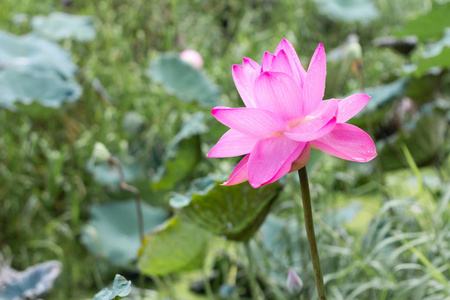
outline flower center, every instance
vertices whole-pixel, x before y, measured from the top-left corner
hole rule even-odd
[[[282,135],[285,132],[299,125],[304,122],[313,118],[314,117],[308,116],[304,117],[302,117],[288,120],[286,123],[288,125],[289,129],[277,131],[272,133],[267,136],[271,137],[274,137]]]
[[[297,126],[303,122],[304,122],[304,118],[297,118],[293,119],[286,121],[286,123],[290,129],[291,129]]]
[[[293,119],[286,121],[287,126],[288,124],[289,129],[291,129],[313,118],[312,116],[305,116],[307,117],[302,117]]]

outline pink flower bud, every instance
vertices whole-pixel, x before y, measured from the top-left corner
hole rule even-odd
[[[193,67],[197,69],[201,69],[203,66],[203,60],[201,56],[197,51],[193,50],[185,50],[180,53],[180,59],[189,64]]]
[[[299,295],[303,288],[303,283],[301,279],[292,268],[289,271],[289,273],[287,279],[287,288],[289,293],[293,295]]]

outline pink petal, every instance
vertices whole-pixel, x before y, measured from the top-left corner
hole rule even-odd
[[[300,156],[292,163],[291,168],[289,171],[289,172],[293,172],[298,170],[304,167],[307,163],[309,159],[311,151],[311,143],[308,142],[304,148]]]
[[[319,139],[312,142],[313,146],[320,150],[337,157],[352,161],[361,162],[366,162],[371,160],[377,156],[375,145],[371,137],[365,132],[359,128],[353,125],[344,123],[338,123],[333,131],[327,135]]]
[[[317,107],[322,100],[324,95],[325,88],[326,68],[326,57],[324,47],[320,42],[311,60],[303,87],[303,111],[305,115],[309,114],[312,111]]]
[[[285,132],[285,136],[292,140],[297,141],[301,141],[305,142],[315,140],[321,138],[329,133],[335,128],[336,124],[336,118],[334,117],[326,123],[322,125],[322,120],[318,119],[313,119],[303,123],[290,131]]]
[[[287,40],[283,39],[277,47],[274,54],[277,55],[282,50],[284,50],[286,54],[292,69],[294,70],[295,76],[294,78],[300,82],[302,87],[306,77],[306,72],[302,66],[300,62],[299,58],[294,48],[291,43]]]
[[[282,177],[288,173],[295,171],[306,165],[309,158],[310,152],[311,147],[309,143],[299,143],[298,146],[285,162],[276,174],[268,181],[264,185],[274,182]]]
[[[327,101],[322,101],[316,109],[309,115],[298,125],[290,130],[285,132],[284,135],[293,140],[306,142],[318,139],[327,134],[333,130],[336,124],[336,116],[338,112],[338,102],[335,100],[331,100]]]
[[[371,97],[365,94],[359,93],[347,97],[339,102],[339,110],[337,118],[337,123],[344,123],[348,120],[354,116],[365,107]]]
[[[263,56],[262,62],[261,65],[261,72],[268,71],[270,71],[272,67],[272,63],[274,58],[275,58],[275,55],[271,54],[271,53],[266,51]]]
[[[267,182],[274,177],[285,164],[288,159],[291,158],[292,153],[298,148],[299,143],[291,140],[281,135],[276,136],[268,136],[263,138],[258,141],[251,153],[248,164],[248,176],[250,185],[255,188],[259,187]],[[293,157],[292,161],[296,159]]]
[[[253,83],[256,78],[260,73],[261,68],[258,63],[248,58],[243,58],[243,65],[234,65],[232,69],[233,80],[234,80],[237,89],[246,107],[256,107],[253,95]]]
[[[272,61],[272,66],[270,71],[272,72],[276,72],[285,73],[292,77],[295,81],[296,80],[298,85],[301,86],[301,84],[298,78],[298,73],[296,77],[296,70],[291,67],[290,63],[286,54],[284,50],[281,50]]]
[[[300,102],[301,90],[299,85],[295,83],[294,79],[290,76],[284,73],[263,72],[255,81],[254,86],[254,94],[258,104],[258,108],[266,109],[281,117],[285,121],[295,118],[301,117],[301,100]]]
[[[251,108],[239,108],[217,107],[212,110],[213,116],[221,123],[244,134],[259,137],[274,133],[278,131],[285,130],[288,128],[283,120],[272,112],[263,109]]]
[[[250,153],[254,146],[257,142],[259,138],[254,136],[247,135],[233,129],[230,129],[225,133],[207,155],[207,157],[230,157],[239,156],[245,154]]]
[[[248,180],[248,159],[249,161],[250,154],[248,154],[242,159],[234,169],[231,174],[227,181],[221,184],[221,185],[226,186],[235,185],[244,182]]]

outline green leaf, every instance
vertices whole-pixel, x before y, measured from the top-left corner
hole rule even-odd
[[[57,109],[64,103],[70,103],[76,101],[81,95],[82,89],[75,81],[66,81],[56,74],[49,71],[39,71],[20,68],[8,69],[4,70],[0,70],[0,107],[4,107],[11,110],[17,110],[16,104],[19,103],[22,110],[30,111],[33,114],[33,109],[28,109],[22,106],[32,105],[34,101],[44,107],[52,109]]]
[[[34,35],[16,36],[0,30],[0,107],[5,107],[11,110],[17,109],[16,102],[24,112],[37,116],[46,115],[56,111],[63,103],[76,101],[81,95],[82,89],[74,80],[73,77],[77,69],[70,59],[70,54],[54,43]],[[48,109],[43,111],[42,107]],[[39,111],[35,111],[36,107]]]
[[[442,272],[433,265],[422,252],[421,252],[409,242],[394,232],[394,236],[399,238],[402,243],[407,246],[412,253],[419,258],[420,261],[429,269],[429,273],[434,279],[438,281],[445,286],[447,290],[450,290],[450,286],[449,281]]]
[[[281,184],[277,182],[255,189],[251,187],[248,183],[232,186],[222,186],[216,181],[214,186],[208,185],[205,192],[192,192],[192,198],[189,206],[183,208],[183,214],[189,217],[190,220],[206,230],[218,235],[226,237],[231,240],[245,241],[250,238],[263,222],[270,209],[275,202],[282,189]]]
[[[157,190],[169,190],[173,189],[176,183],[192,175],[192,172],[197,165],[201,157],[200,140],[199,135],[207,131],[207,128],[203,121],[204,115],[201,111],[193,115],[183,124],[181,129],[176,136],[172,139],[167,148],[164,157],[164,162],[162,166],[158,168],[157,172],[154,178],[153,188]]]
[[[101,185],[113,187],[119,187],[120,181],[120,173],[118,167],[112,166],[108,163],[96,164],[91,160],[88,160],[86,167],[87,171],[92,174],[93,177],[96,182]],[[131,166],[124,163],[123,169],[125,181],[129,183],[136,179],[141,173],[139,166],[135,164]]]
[[[400,78],[395,81],[391,83],[384,85],[373,87],[366,88],[363,92],[372,97],[366,106],[364,113],[371,113],[377,110],[381,107],[393,100],[396,99],[404,93],[408,81],[404,78]]]
[[[440,89],[442,85],[443,77],[441,72],[428,72],[426,75],[420,72],[416,72],[415,75],[420,75],[411,77],[406,90],[405,96],[413,99],[415,104],[421,105],[422,104],[428,103],[434,98],[432,98],[436,91]]]
[[[405,23],[402,30],[395,32],[396,37],[403,37],[413,35],[417,36],[420,41],[425,41],[429,39],[438,39],[442,37],[445,28],[450,26],[450,2],[442,4],[434,4],[432,9],[428,12],[418,17],[414,18],[410,20]]]
[[[181,208],[189,205],[190,201],[191,203],[193,192],[200,195],[204,195],[210,190],[216,186],[216,180],[212,177],[205,177],[203,178],[198,178],[191,181],[191,184],[185,195],[177,193],[171,193],[171,197],[169,202],[172,207],[177,208]],[[223,182],[226,178],[219,180]]]
[[[344,22],[356,22],[367,23],[378,18],[379,18],[380,14],[378,10],[370,0],[314,0],[318,8],[321,13],[327,16],[331,19]]]
[[[450,28],[445,29],[445,34],[441,40],[435,43],[428,45],[426,49],[422,54],[416,61],[417,65],[416,75],[421,75],[433,67],[443,67],[445,68],[450,67]]]
[[[205,256],[208,234],[198,227],[185,219],[175,216],[169,220],[163,225],[156,230],[146,235],[143,245],[139,253],[138,268],[143,274],[150,275],[164,275],[176,272],[191,270],[195,269],[201,266]]]
[[[211,108],[219,104],[218,96],[219,94],[219,88],[208,79],[203,72],[199,71],[180,59],[176,54],[166,54],[154,60],[147,72],[147,74],[154,80],[162,84],[168,93],[176,95],[181,101],[188,102],[197,101],[202,107]]]
[[[136,260],[138,251],[141,243],[139,235],[136,206],[134,200],[126,200],[128,201],[112,202],[91,206],[91,218],[83,229],[81,239],[83,243],[92,253],[105,258],[117,265],[124,266]],[[147,232],[159,225],[168,218],[168,212],[163,209],[150,206],[145,203],[141,203],[143,215],[144,227],[144,231]]]
[[[0,299],[37,299],[50,291],[56,278],[60,275],[62,268],[62,264],[58,261],[48,261],[34,265],[23,271],[18,271],[11,268],[8,263],[3,263],[1,255],[0,260],[2,264],[0,274]]]
[[[116,274],[113,284],[113,290],[112,290],[115,295],[120,297],[124,297],[130,294],[131,290],[131,281],[126,280],[126,278],[118,274]]]
[[[270,266],[270,279],[278,283],[278,285],[283,286],[286,284],[286,270],[292,267],[292,261],[299,262],[303,259],[302,251],[308,251],[305,243],[305,248],[299,249],[298,244],[302,245],[306,238],[304,235],[304,229],[299,229],[298,222],[293,219],[281,218],[269,213],[258,233],[258,237],[260,241],[260,245],[252,244],[252,249],[255,256],[255,261],[260,262],[267,262]]]
[[[401,130],[381,143],[381,148],[380,155],[385,170],[392,170],[408,166],[403,153],[402,147],[405,145],[418,166],[422,166],[430,163],[439,152],[443,145],[445,140],[445,136],[447,128],[447,121],[445,115],[437,110],[427,111],[427,106],[426,108]]]
[[[46,40],[38,36],[31,34],[21,36],[17,36],[4,31],[0,31],[0,72],[4,69],[11,69],[20,68],[25,71],[30,70],[51,71],[66,78],[73,77],[77,69],[70,59],[70,53],[61,48],[58,44]]]
[[[68,14],[60,12],[54,12],[47,16],[41,16],[41,15],[33,17],[31,23],[34,31],[38,34],[49,39],[57,41],[71,38],[82,42],[91,41],[96,37],[96,33],[91,16],[80,16]]]
[[[409,78],[400,78],[388,84],[367,88],[360,92],[364,93],[372,97],[364,109],[359,112],[354,118],[349,121],[352,124],[361,127],[367,126],[367,118],[370,118],[370,122],[373,124],[381,124],[385,119],[387,114],[392,106],[393,102],[403,96],[409,84]]]
[[[93,299],[94,300],[106,300],[121,299],[129,295],[131,291],[131,281],[126,280],[126,278],[118,274],[116,274],[115,278],[113,283],[112,290],[105,288],[98,292]]]

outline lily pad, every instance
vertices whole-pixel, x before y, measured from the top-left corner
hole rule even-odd
[[[450,14],[450,2],[442,4],[433,3],[432,9],[426,13],[418,17],[416,17],[408,21],[404,24],[403,29],[394,33],[398,37],[403,37],[412,35],[417,36],[420,41],[426,41],[430,39],[434,39],[436,40],[441,38],[443,34],[446,27],[450,27],[450,18],[448,17]]]
[[[82,89],[75,81],[66,81],[56,74],[49,71],[39,71],[28,69],[19,68],[9,69],[4,70],[0,70],[0,107],[4,107],[13,110],[17,109],[16,103],[23,105],[31,105],[34,101],[45,107],[54,109],[58,108],[64,103],[70,103],[76,101],[81,95]]]
[[[0,107],[5,107],[11,110],[16,110],[18,105],[25,112],[37,116],[47,115],[51,110],[55,111],[64,103],[72,102],[76,100],[81,96],[82,90],[80,86],[74,81],[73,76],[78,68],[71,62],[69,53],[56,44],[34,35],[16,36],[0,30]],[[42,108],[48,108],[44,111]]]
[[[392,82],[384,85],[367,88],[360,92],[364,93],[372,97],[366,106],[366,107],[357,114],[355,118],[351,119],[349,122],[357,126],[362,127],[367,126],[367,119],[370,119],[371,124],[380,124],[385,121],[386,117],[395,101],[405,94],[407,88],[409,83],[410,78],[400,78]]]
[[[183,124],[181,129],[169,144],[165,152],[163,165],[158,168],[154,179],[153,188],[157,190],[169,190],[173,189],[176,183],[185,178],[189,177],[196,166],[201,156],[200,139],[199,135],[206,132],[207,128],[203,121],[204,117],[203,113],[199,112],[195,114]]]
[[[419,114],[400,131],[387,139],[380,145],[381,151],[379,151],[382,161],[385,170],[392,170],[408,166],[402,150],[402,144],[407,147],[418,166],[423,166],[431,162],[437,155],[444,144],[446,132],[448,128],[447,120],[444,114],[436,110],[427,111],[426,107]]]
[[[202,71],[196,69],[187,63],[181,60],[178,55],[172,54],[164,54],[153,62],[147,72],[148,75],[154,80],[162,84],[168,93],[176,95],[181,101],[188,102],[196,101],[200,105],[207,108],[211,108],[218,105],[219,103],[218,97],[220,92],[218,87],[210,81]]]
[[[131,281],[126,280],[126,278],[118,274],[116,274],[115,278],[113,283],[112,290],[111,290],[107,288],[102,289],[99,293],[97,293],[93,299],[94,300],[107,300],[120,299],[129,295],[131,291]]]
[[[206,192],[193,192],[191,201],[188,206],[183,208],[183,214],[187,216],[194,223],[208,231],[221,236],[224,236],[231,240],[244,241],[249,239],[259,227],[275,202],[282,189],[282,185],[276,182],[254,190],[248,183],[232,186],[222,186],[216,181],[214,187],[208,186]]]
[[[424,69],[424,72],[419,71],[415,73],[416,76],[411,77],[406,90],[405,96],[410,98],[414,100],[414,103],[420,106],[433,100],[434,95],[436,91],[440,90],[444,77],[443,72],[426,72]]]
[[[395,81],[391,83],[384,85],[374,87],[366,88],[363,92],[372,97],[366,106],[364,112],[371,113],[393,100],[401,96],[404,92],[406,88],[408,80],[404,78],[400,78]]]
[[[416,74],[421,75],[433,67],[442,67],[446,68],[450,67],[450,28],[445,29],[445,34],[442,39],[435,43],[428,45],[426,49],[418,59],[417,62],[417,67]]]
[[[32,34],[21,36],[17,36],[4,31],[0,31],[0,72],[4,69],[11,69],[20,68],[26,70],[51,71],[67,79],[73,77],[77,69],[76,65],[70,60],[70,53],[63,49],[57,44]]]
[[[177,208],[181,208],[189,205],[192,199],[192,195],[195,193],[197,194],[204,195],[210,190],[216,186],[216,180],[212,177],[206,177],[202,178],[198,178],[193,180],[189,188],[186,193],[187,194],[172,193],[171,197],[169,202],[172,207]],[[219,180],[222,182],[227,178],[224,178]]]
[[[62,268],[62,264],[58,261],[46,261],[48,262],[41,263],[28,268],[24,272],[17,271],[9,267],[8,265],[0,266],[0,299],[36,299],[51,290],[54,280],[60,275]]]
[[[356,22],[367,23],[378,18],[379,18],[380,14],[378,10],[375,6],[372,1],[368,0],[314,0],[320,12],[325,15],[334,20],[345,22]]]
[[[404,55],[408,55],[416,48],[418,41],[417,37],[413,36],[407,36],[403,38],[399,39],[396,38],[392,36],[382,36],[384,37],[380,37],[373,40],[373,44],[378,47],[390,48]]]
[[[309,256],[307,243],[305,243],[304,248],[299,249],[298,245],[303,245],[299,240],[306,240],[304,229],[299,228],[298,223],[292,219],[281,218],[271,214],[269,214],[258,232],[258,239],[261,243],[257,247],[256,243],[252,244],[253,251],[256,261],[267,261],[271,266],[265,270],[270,271],[270,278],[276,282],[280,286],[285,286],[286,282],[286,273],[292,265],[299,264],[304,254]]]
[[[82,42],[91,41],[96,37],[96,33],[91,16],[80,16],[68,14],[60,12],[54,12],[47,16],[37,16],[33,17],[31,23],[34,31],[38,34],[49,39],[57,41],[67,39],[74,39]]]
[[[115,187],[119,187],[120,181],[120,173],[118,167],[112,166],[107,162],[99,164],[94,164],[93,160],[88,160],[86,167],[87,171],[91,173],[94,179],[98,184],[106,186]],[[125,180],[127,183],[131,182],[137,178],[141,173],[138,165],[133,165],[131,166],[124,164],[123,169]]]
[[[145,236],[143,245],[139,253],[138,268],[143,274],[150,275],[164,275],[176,272],[192,270],[201,266],[205,257],[208,234],[200,228],[183,218],[176,216],[169,220],[163,225],[156,230]]]
[[[137,259],[137,254],[141,244],[139,235],[136,206],[134,200],[126,200],[128,201],[112,202],[91,206],[91,218],[83,229],[81,239],[83,243],[92,253],[105,258],[114,264],[122,266],[126,266]],[[150,206],[145,203],[141,203],[143,218],[144,232],[148,232],[162,223],[167,219],[169,215],[167,211],[163,209]]]

